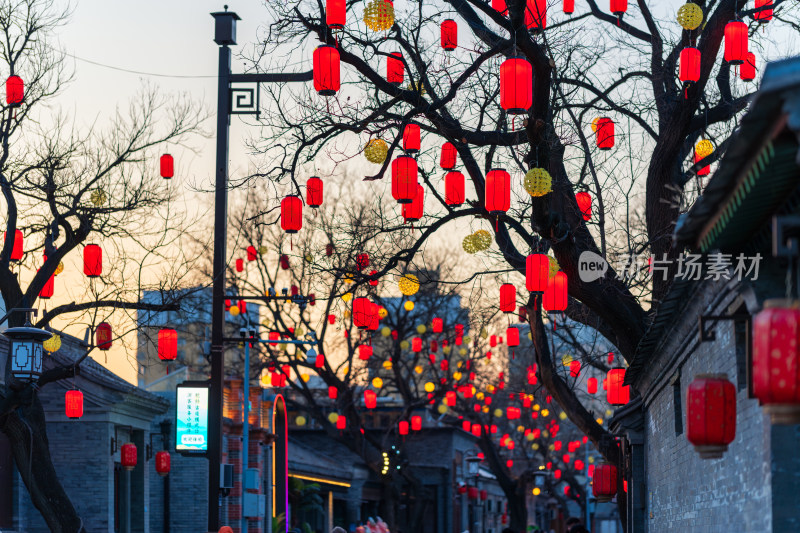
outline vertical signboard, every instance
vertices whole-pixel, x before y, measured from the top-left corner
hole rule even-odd
[[[177,385],[176,416],[176,436],[175,445],[176,451],[183,454],[202,455],[206,454],[208,447],[208,410],[209,388],[207,382],[185,382]]]

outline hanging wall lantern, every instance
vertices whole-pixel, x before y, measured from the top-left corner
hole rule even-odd
[[[595,467],[592,480],[592,494],[596,497],[598,502],[610,502],[617,493],[617,468],[613,465],[602,463]]]
[[[417,178],[418,169],[416,160],[408,156],[398,156],[392,163],[392,197],[401,204],[411,203],[418,191],[417,187],[418,183]]]
[[[595,135],[597,146],[602,150],[609,150],[615,145],[615,125],[612,119],[605,117],[597,118]]]
[[[625,377],[625,368],[612,368],[607,374],[605,385],[607,392],[607,399],[608,403],[614,406],[626,405],[630,399],[630,386],[624,386],[623,384]]]
[[[15,378],[24,381],[34,381],[42,374],[43,342],[53,336],[50,332],[28,325],[21,327],[12,327],[1,333],[10,339],[11,372]]]
[[[519,346],[520,342],[519,337],[519,329],[515,327],[509,327],[506,331],[506,341],[508,346],[513,348],[514,347]]]
[[[452,19],[445,19],[441,25],[441,46],[445,51],[450,52],[457,48],[458,39],[457,38],[457,23]]]
[[[397,86],[401,85],[404,80],[404,65],[402,59],[402,52],[392,52],[387,58],[386,81]]]
[[[445,179],[445,201],[447,205],[461,206],[465,200],[465,179],[463,173],[456,171],[447,172]]]
[[[158,355],[161,360],[175,360],[177,356],[177,332],[175,329],[163,328],[158,331]]]
[[[332,29],[338,30],[344,28],[346,21],[346,0],[326,0],[326,24]]]
[[[81,391],[77,390],[68,390],[65,394],[65,413],[68,418],[73,419],[77,419],[83,417],[83,395]]]
[[[134,470],[137,464],[137,449],[134,443],[126,443],[121,446],[120,453],[120,461],[121,465],[125,470],[130,471]]]
[[[576,194],[576,202],[581,213],[584,221],[590,221],[592,212],[591,201],[591,196],[588,192],[582,191],[577,193]]]
[[[501,106],[508,114],[521,114],[526,113],[532,104],[532,66],[524,57],[511,57],[502,63],[500,69],[500,88]]]
[[[741,64],[746,60],[748,51],[748,29],[746,24],[739,20],[732,20],[725,26],[724,35],[724,59],[732,64]]]
[[[419,124],[410,123],[405,126],[402,137],[403,149],[409,153],[415,153],[419,152],[421,144],[421,132]]]
[[[158,451],[155,456],[155,466],[157,474],[162,477],[166,476],[170,473],[171,467],[171,457],[168,451]]]
[[[756,60],[754,52],[748,52],[745,60],[742,64],[739,69],[740,77],[743,81],[749,82],[754,80],[756,76]]]
[[[415,222],[421,219],[424,213],[424,186],[417,184],[417,193],[411,203],[403,204],[402,207],[402,213],[405,222]]]
[[[507,283],[500,286],[500,311],[506,313],[513,313],[516,309],[516,297],[517,297],[515,285]]]
[[[455,167],[457,158],[457,149],[453,144],[449,142],[445,142],[442,147],[440,159],[440,165],[442,169],[449,170],[453,169]]]
[[[764,309],[757,314],[753,322],[753,355],[752,359],[753,395],[770,415],[772,422],[776,424],[800,424],[800,310],[795,301],[779,300],[767,300],[764,304]]]
[[[567,275],[563,272],[559,271],[553,277],[549,279],[542,301],[542,306],[547,312],[565,311],[568,303],[568,282]]]
[[[295,195],[290,195],[281,200],[281,227],[286,233],[291,234],[297,233],[302,227],[302,202],[301,198]]]
[[[323,204],[323,182],[321,178],[316,176],[314,176],[308,179],[306,191],[307,195],[306,202],[309,207],[313,208],[317,208]]]
[[[700,77],[701,65],[701,54],[699,49],[692,47],[687,47],[682,49],[679,58],[679,78],[681,82],[688,83],[693,83],[698,81]]]
[[[736,421],[736,390],[725,374],[702,374],[697,376],[687,389],[687,407],[686,411],[687,429],[687,438],[694,446],[702,459],[712,459],[721,458],[724,452],[735,437]]]
[[[171,179],[174,175],[174,159],[171,154],[165,153],[160,158],[160,173],[162,178],[167,179]]]
[[[95,344],[97,348],[103,351],[108,351],[112,346],[112,327],[106,322],[101,322],[97,327],[95,333]]]
[[[20,106],[24,99],[24,84],[23,79],[16,75],[13,75],[6,79],[6,99],[8,107],[16,107]]]
[[[510,207],[510,175],[504,169],[494,169],[487,172],[485,183],[485,208],[492,215],[499,215],[507,212]]]
[[[321,45],[315,49],[313,56],[313,78],[315,90],[322,96],[334,96],[340,87],[340,55],[338,51],[335,47],[328,45]]]
[[[84,247],[84,272],[87,277],[99,277],[102,273],[102,250],[100,246],[95,244],[90,244]]]

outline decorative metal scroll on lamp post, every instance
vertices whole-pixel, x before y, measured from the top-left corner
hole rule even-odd
[[[215,180],[215,194],[212,305],[211,344],[211,372],[209,396],[209,439],[207,457],[209,462],[208,507],[208,532],[217,533],[219,526],[219,511],[221,506],[220,485],[220,471],[222,444],[222,416],[224,361],[224,305],[226,286],[227,195],[228,183],[229,129],[231,114],[259,114],[259,83],[277,83],[311,81],[313,77],[312,71],[300,73],[262,73],[232,74],[231,69],[231,45],[236,45],[236,21],[241,20],[236,13],[227,11],[227,5],[224,12],[210,13],[215,20],[215,43],[219,46],[218,75],[217,133]],[[251,87],[232,87],[233,83],[247,84]]]

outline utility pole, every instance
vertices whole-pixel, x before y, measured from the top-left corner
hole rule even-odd
[[[220,489],[220,473],[222,442],[222,420],[224,361],[224,335],[227,252],[227,202],[230,116],[234,114],[259,114],[259,83],[309,81],[313,78],[313,72],[278,74],[231,74],[231,46],[236,44],[236,21],[241,20],[237,13],[229,12],[227,4],[222,12],[210,13],[215,20],[215,42],[219,47],[218,73],[217,134],[215,179],[214,234],[211,338],[211,369],[208,414],[208,446],[207,455],[209,467],[208,504],[208,533],[216,533],[219,528],[219,512],[222,503]],[[256,87],[246,88],[232,88],[230,83],[249,83]],[[235,91],[237,98],[232,98]]]

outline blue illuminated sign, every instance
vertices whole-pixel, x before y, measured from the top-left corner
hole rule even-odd
[[[177,386],[176,421],[176,451],[183,453],[192,453],[203,454],[207,452],[208,442],[208,400],[209,392],[208,385],[204,383],[200,384],[183,383]]]

